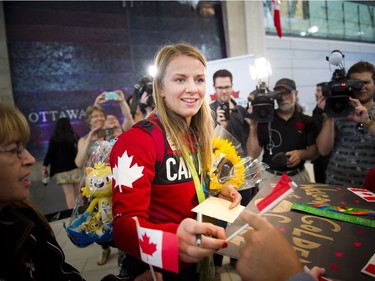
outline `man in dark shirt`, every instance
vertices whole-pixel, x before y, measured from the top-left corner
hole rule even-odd
[[[217,125],[221,125],[238,140],[241,144],[243,151],[246,152],[246,142],[248,137],[249,131],[249,127],[247,123],[244,119],[246,113],[246,109],[239,105],[237,105],[236,101],[232,98],[233,86],[233,78],[232,73],[225,69],[222,69],[215,72],[213,76],[213,85],[215,89],[217,100],[211,103],[210,106],[213,112],[213,118]],[[229,109],[229,117],[227,120],[225,116],[225,111],[222,106],[226,103],[228,103]]]
[[[264,151],[262,161],[270,167],[262,176],[262,180],[268,178],[275,176],[281,176],[284,172],[295,181],[304,182],[310,182],[310,177],[304,165],[306,160],[314,160],[318,155],[315,139],[317,134],[315,125],[312,117],[305,115],[297,109],[297,102],[298,92],[294,81],[287,78],[283,78],[276,83],[274,90],[280,92],[280,98],[277,99],[278,107],[274,112],[273,121],[268,123],[258,123],[251,119],[247,119],[250,125],[250,132],[247,144],[247,150],[249,155],[254,158],[259,157],[263,147]]]

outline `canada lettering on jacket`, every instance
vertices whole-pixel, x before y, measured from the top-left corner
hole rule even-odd
[[[176,161],[176,159],[172,157],[169,157],[166,161],[165,163],[166,167],[166,174],[168,181],[172,181],[171,182],[189,179],[191,178],[191,173],[182,157],[179,158],[179,161]]]

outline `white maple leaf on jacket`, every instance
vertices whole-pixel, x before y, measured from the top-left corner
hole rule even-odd
[[[136,163],[132,166],[131,166],[133,158],[133,156],[128,156],[127,151],[124,151],[123,155],[120,157],[118,157],[118,160],[117,165],[114,166],[113,171],[113,179],[114,177],[116,183],[115,187],[119,188],[120,192],[122,192],[122,186],[133,188],[133,182],[142,177],[143,175],[142,171],[143,173],[144,166],[140,166]]]

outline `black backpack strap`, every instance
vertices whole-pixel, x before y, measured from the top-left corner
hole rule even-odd
[[[165,136],[161,128],[161,124],[159,120],[155,118],[151,119],[145,119],[133,125],[133,128],[137,128],[141,129],[146,132],[153,138],[156,149],[156,158],[155,169],[158,170],[160,169],[163,162],[166,154],[167,154],[167,144]]]

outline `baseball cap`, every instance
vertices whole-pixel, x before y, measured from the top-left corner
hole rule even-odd
[[[276,84],[275,85],[274,90],[276,90],[276,88],[282,87],[288,90],[289,91],[296,90],[296,85],[294,81],[290,79],[286,78],[281,78],[283,79],[278,80]]]

